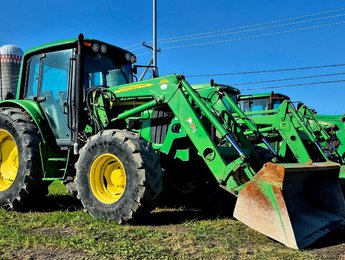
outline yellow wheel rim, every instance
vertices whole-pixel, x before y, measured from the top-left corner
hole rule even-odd
[[[111,204],[116,202],[120,199],[123,194],[125,190],[126,182],[126,173],[124,168],[121,162],[115,155],[111,154],[104,154],[97,157],[93,162],[91,166],[90,173],[90,184],[93,195],[101,202],[107,204]]]
[[[17,175],[19,162],[18,149],[16,144],[11,134],[4,130],[0,130],[0,191],[4,191],[10,188],[14,181]]]

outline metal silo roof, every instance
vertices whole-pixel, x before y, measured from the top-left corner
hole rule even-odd
[[[0,48],[0,54],[3,55],[10,55],[21,56],[23,55],[23,51],[17,46],[13,45],[5,45]]]

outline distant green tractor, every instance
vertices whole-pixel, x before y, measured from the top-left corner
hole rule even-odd
[[[288,110],[289,114],[295,114],[298,118],[298,124],[310,133],[310,138],[314,140],[323,151],[329,159],[345,165],[345,117],[341,115],[318,115],[314,109],[310,109],[302,103],[298,103],[296,107],[291,104],[288,96],[278,93],[270,92],[272,93],[261,93],[246,95],[240,95],[237,97],[240,108],[259,126],[269,135],[272,137],[272,132],[266,127],[275,121],[271,117],[276,117],[278,112],[284,110],[283,106],[290,103]],[[345,192],[345,166],[342,166],[340,173],[340,182]],[[304,133],[304,138],[309,138],[305,135]],[[296,157],[296,153],[292,155]]]
[[[228,93],[228,89],[221,86],[208,86],[196,89],[190,86],[182,75],[170,75],[134,83],[133,64],[136,59],[132,53],[98,40],[86,39],[81,35],[76,39],[44,45],[27,51],[23,58],[16,98],[0,101],[0,206],[7,208],[29,207],[38,198],[46,194],[49,183],[54,180],[63,180],[67,185],[74,186],[78,197],[86,210],[94,217],[114,220],[119,223],[138,217],[154,209],[162,189],[163,170],[170,181],[165,184],[187,192],[200,184],[214,184],[237,196],[234,216],[249,226],[293,248],[304,248],[333,230],[345,225],[345,202],[338,184],[339,164],[327,161],[303,163],[292,163],[282,160],[277,162],[276,152],[249,121],[244,122],[268,148],[259,151],[254,148],[231,113],[243,114],[242,110],[229,111],[229,106],[233,101]]]

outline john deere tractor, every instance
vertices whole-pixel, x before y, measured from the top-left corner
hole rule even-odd
[[[101,41],[85,38],[81,35],[76,39],[44,45],[27,51],[23,58],[16,98],[2,101],[0,105],[0,206],[7,208],[29,207],[47,193],[47,185],[55,179],[75,184],[77,195],[84,207],[93,217],[114,220],[119,223],[135,218],[154,209],[162,188],[163,171],[175,183],[192,189],[195,183],[212,182],[237,197],[234,216],[247,225],[293,248],[302,248],[311,244],[321,237],[345,224],[345,204],[338,182],[339,164],[327,161],[323,162],[291,163],[280,161],[276,152],[261,134],[257,133],[257,138],[261,138],[267,147],[260,152],[254,149],[229,109],[229,96],[223,87],[211,86],[196,90],[180,75],[171,75],[133,83],[133,64],[136,59],[132,53]]]
[[[322,153],[327,156],[330,160],[338,162],[343,165],[340,172],[340,182],[344,192],[345,190],[345,119],[343,115],[318,115],[315,110],[308,107],[300,102],[295,107],[288,96],[278,93],[270,92],[272,93],[261,93],[245,95],[237,95],[239,105],[246,114],[261,130],[271,137],[274,136],[272,127],[278,129],[281,123],[274,119],[286,113],[290,115],[284,118],[295,117],[295,123],[299,129],[303,129],[303,134],[300,138],[307,139],[316,144],[317,150],[311,152],[313,155]],[[296,159],[301,150],[299,149],[292,154]],[[291,142],[289,138],[285,138]]]

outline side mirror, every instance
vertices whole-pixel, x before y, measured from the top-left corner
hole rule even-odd
[[[45,102],[46,101],[46,97],[44,96],[36,96],[38,97],[34,97],[33,100],[38,102],[39,103]]]

